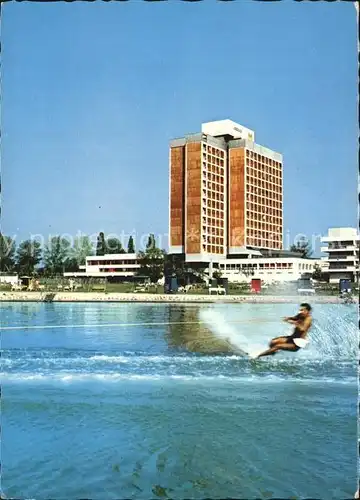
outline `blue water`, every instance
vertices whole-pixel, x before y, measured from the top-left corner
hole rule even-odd
[[[350,498],[356,489],[357,461],[357,368],[358,346],[356,306],[317,305],[314,311],[314,323],[309,347],[298,353],[282,353],[253,363],[234,354],[230,348],[234,344],[251,349],[265,348],[270,337],[289,333],[289,326],[281,322],[281,317],[295,313],[297,305],[219,304],[215,305],[77,304],[14,303],[1,305],[2,365],[2,489],[8,497],[41,499],[198,498]],[[230,346],[221,336],[224,332],[231,342]]]

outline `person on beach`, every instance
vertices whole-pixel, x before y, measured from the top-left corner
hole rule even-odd
[[[278,337],[271,340],[269,344],[269,348],[255,357],[257,358],[274,354],[280,350],[296,352],[307,345],[308,341],[306,337],[312,324],[311,307],[307,302],[300,305],[300,311],[296,316],[284,318],[284,321],[295,326],[293,333],[289,336]]]

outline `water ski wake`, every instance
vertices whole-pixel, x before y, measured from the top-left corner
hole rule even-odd
[[[224,342],[229,347],[231,351],[240,356],[245,358],[252,359],[256,358],[264,348],[262,345],[254,345],[253,340],[250,344],[250,339],[248,335],[246,336],[236,330],[233,325],[228,324],[223,316],[218,312],[211,309],[206,310],[200,310],[200,314],[201,320],[205,322],[210,330],[216,337]]]

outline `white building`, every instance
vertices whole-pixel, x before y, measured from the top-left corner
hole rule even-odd
[[[14,275],[0,274],[0,283],[15,285],[18,285],[19,283],[19,279],[18,275]]]
[[[86,256],[86,265],[80,267],[80,272],[65,272],[64,277],[96,277],[100,278],[111,277],[133,278],[141,267],[136,254],[123,253],[125,254],[108,254],[101,256]]]
[[[321,242],[327,244],[327,246],[321,247],[321,251],[328,254],[322,260],[328,263],[328,271],[330,275],[330,283],[339,283],[340,279],[349,279],[354,282],[358,281],[359,271],[359,234],[355,228],[330,228],[327,236],[321,238]]]
[[[322,260],[318,259],[306,259],[298,257],[280,257],[240,259],[228,259],[219,264],[219,269],[223,278],[229,278],[229,282],[249,282],[253,279],[261,279],[263,283],[280,282],[287,282],[299,280],[303,275],[311,275],[315,270],[316,266],[320,266]]]

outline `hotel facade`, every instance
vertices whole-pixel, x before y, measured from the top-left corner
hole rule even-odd
[[[228,119],[216,122],[204,123],[200,133],[173,140],[170,144],[170,165],[169,186],[170,192],[169,215],[169,254],[184,254],[186,262],[218,262],[231,256],[258,255],[260,249],[277,252],[283,250],[283,190],[282,155],[255,143],[255,132]]]
[[[328,255],[323,258],[323,262],[327,264],[327,271],[330,277],[330,283],[337,283],[342,279],[348,279],[354,282],[359,282],[359,253],[360,239],[358,231],[354,228],[329,228],[327,236],[321,238],[321,242],[327,245],[321,248],[322,252]]]

